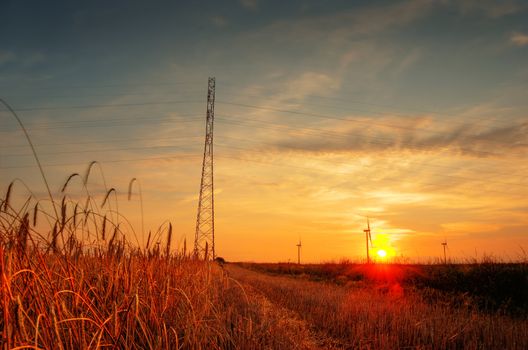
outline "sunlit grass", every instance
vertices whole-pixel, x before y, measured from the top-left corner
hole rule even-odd
[[[526,317],[514,318],[496,313],[482,312],[471,303],[471,297],[453,298],[426,290],[403,286],[385,275],[379,274],[376,280],[351,280],[344,282],[339,277],[333,282],[311,281],[305,278],[293,278],[289,275],[269,275],[231,265],[228,270],[239,280],[261,291],[272,301],[295,312],[300,317],[313,325],[317,332],[326,336],[326,343],[338,344],[337,348],[356,349],[400,349],[405,348],[422,349],[525,349],[528,345],[528,337],[525,330],[528,326]]]
[[[64,184],[57,217],[46,211],[45,207],[31,195],[28,200],[15,207],[13,200],[17,186],[12,181],[0,202],[0,307],[1,348],[68,349],[114,348],[125,349],[223,349],[292,348],[297,341],[277,326],[276,315],[263,313],[260,305],[249,298],[240,284],[230,278],[222,267],[213,262],[194,259],[187,251],[185,241],[181,250],[171,248],[172,224],[164,223],[156,232],[149,232],[146,246],[141,247],[134,244],[135,232],[125,217],[117,211],[118,203],[110,204],[115,189],[110,189],[99,199],[86,189],[86,196],[75,201],[65,194],[72,179],[81,175],[73,173]],[[95,163],[91,163],[82,183],[86,184],[86,178]]]

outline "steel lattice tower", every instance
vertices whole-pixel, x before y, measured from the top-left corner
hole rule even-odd
[[[207,261],[210,257],[215,258],[214,217],[214,204],[213,149],[214,106],[215,96],[215,78],[208,78],[207,112],[206,119],[206,130],[201,180],[199,200],[195,234],[194,253],[196,258],[203,258]]]

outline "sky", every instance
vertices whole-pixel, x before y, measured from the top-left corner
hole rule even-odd
[[[375,249],[382,247],[403,261],[431,261],[443,255],[441,242],[448,241],[448,257],[462,261],[491,256],[506,260],[526,259],[528,250],[528,189],[526,157],[528,153],[528,1],[459,0],[351,1],[88,1],[0,1],[0,96],[17,111],[35,146],[54,196],[60,197],[60,189],[71,173],[83,173],[92,160],[101,165],[88,184],[94,196],[104,197],[104,184],[116,189],[120,212],[130,221],[138,241],[143,243],[139,196],[127,197],[129,181],[137,177],[142,188],[145,233],[171,222],[174,228],[174,249],[193,245],[203,151],[208,77],[216,77],[214,156],[216,253],[230,261],[296,261],[298,240],[302,240],[302,261],[315,262],[364,259],[366,220],[370,220]],[[0,106],[0,189],[3,194],[13,179],[21,179],[37,198],[46,198],[45,187],[27,143],[13,116]],[[13,194],[21,204],[29,191],[18,181]],[[73,199],[84,192],[77,179],[66,190]]]

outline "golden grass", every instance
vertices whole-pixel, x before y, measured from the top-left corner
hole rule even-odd
[[[27,347],[53,349],[86,349],[106,347],[129,349],[159,348],[174,349],[216,349],[287,348],[295,345],[286,337],[282,337],[279,329],[274,329],[274,321],[262,312],[258,304],[252,304],[238,284],[230,279],[224,271],[214,263],[169,257],[132,256],[117,258],[110,256],[84,256],[74,259],[32,251],[30,255],[20,256],[13,252],[0,248],[0,273],[2,280],[0,295],[2,302],[0,321],[2,330],[1,348]]]
[[[482,313],[471,307],[454,307],[446,303],[431,303],[425,300],[419,292],[403,290],[397,285],[376,288],[372,286],[339,286],[334,283],[315,282],[304,279],[265,274],[230,265],[228,269],[234,278],[260,291],[271,301],[294,312],[318,331],[334,340],[341,348],[352,349],[400,349],[404,348],[423,349],[528,349],[528,320],[514,319],[504,316]]]
[[[182,252],[171,249],[172,223],[163,224],[155,233],[149,232],[149,242],[146,247],[137,247],[130,243],[130,237],[134,235],[133,229],[121,215],[109,207],[108,197],[115,189],[108,189],[100,206],[87,190],[85,181],[86,197],[73,202],[65,193],[68,185],[76,174],[72,174],[62,188],[63,195],[57,216],[48,214],[32,196],[16,208],[12,202],[14,182],[9,185],[5,196],[0,202],[0,349],[96,349],[100,348],[145,349],[295,349],[301,341],[295,332],[279,326],[281,315],[267,312],[257,294],[249,294],[216,263],[196,260],[187,254],[185,244]],[[45,222],[36,227],[38,218],[43,218]]]

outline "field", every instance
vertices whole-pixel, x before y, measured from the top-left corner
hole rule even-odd
[[[356,287],[361,286],[371,288],[407,291],[412,290],[416,291],[423,295],[428,295],[432,298],[440,298],[453,304],[464,304],[483,312],[504,314],[516,317],[521,317],[528,314],[528,262],[512,263],[504,263],[490,258],[479,262],[475,261],[466,263],[450,264],[361,264],[348,262],[300,265],[287,263],[269,264],[241,264],[241,266],[257,271],[275,275],[282,275],[314,281],[329,282],[333,284],[348,287]]]
[[[331,349],[398,349],[402,348],[425,349],[523,349],[528,345],[528,337],[525,330],[528,325],[526,318],[516,318],[495,312],[480,311],[469,299],[462,303],[457,303],[457,299],[421,289],[409,288],[393,282],[367,281],[337,285],[332,282],[311,281],[306,278],[265,274],[236,266],[227,268],[238,280],[264,296],[274,304],[293,313],[293,319],[298,320],[303,324],[314,348]]]
[[[217,349],[390,349],[398,348],[467,349],[491,348],[522,349],[528,347],[528,320],[523,316],[479,309],[467,294],[461,299],[426,290],[377,281],[347,282],[312,281],[307,275],[294,277],[254,271],[260,266],[243,267],[238,264],[221,265],[194,260],[183,256],[142,255],[120,256],[109,255],[68,257],[63,255],[33,251],[24,254],[5,247],[1,249],[2,299],[2,348],[61,348],[68,349],[113,347],[131,349],[148,348]]]

